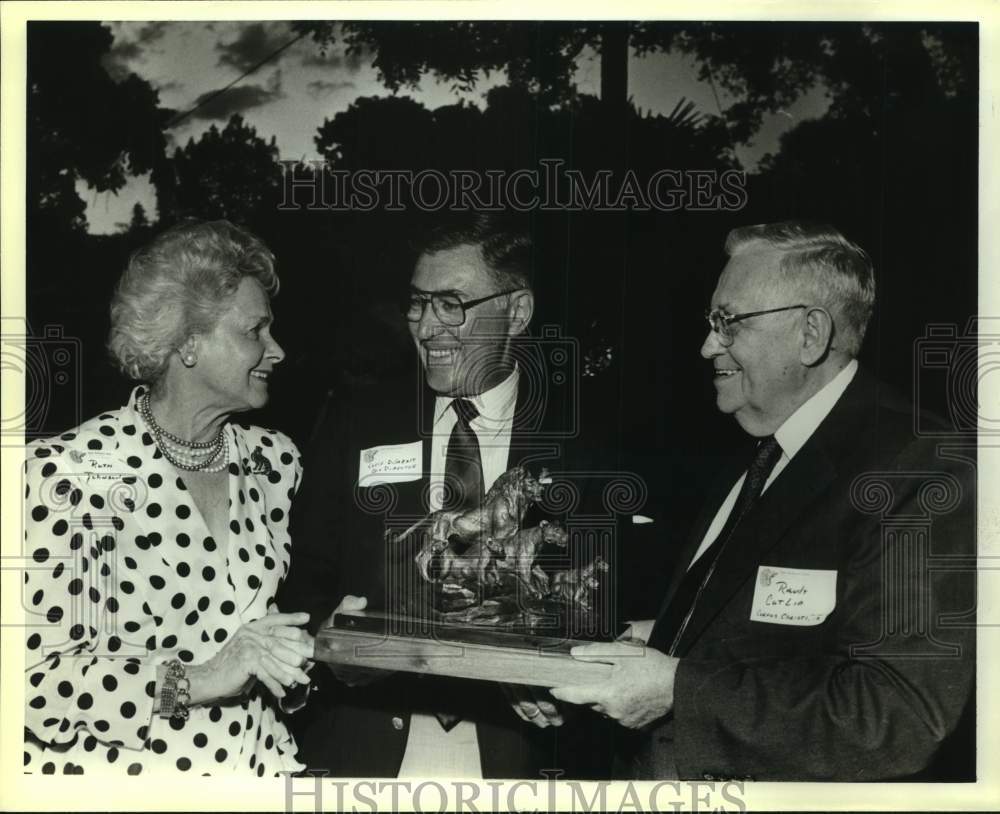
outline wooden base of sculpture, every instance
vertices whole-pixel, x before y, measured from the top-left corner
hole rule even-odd
[[[333,626],[318,631],[315,651],[317,660],[353,666],[547,687],[597,683],[610,678],[612,666],[606,663],[577,661],[568,653],[572,647],[590,642],[505,631],[491,627],[473,627],[443,623],[422,623],[421,635],[414,635],[400,624],[401,620],[376,613],[357,612],[337,614]]]

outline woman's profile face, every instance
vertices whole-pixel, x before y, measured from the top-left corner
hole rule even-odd
[[[284,351],[271,335],[272,315],[268,297],[256,279],[244,277],[236,291],[226,303],[213,331],[198,336],[197,347],[196,380],[204,392],[206,407],[214,407],[228,413],[239,412],[262,407],[268,402],[269,377],[275,366],[284,359]]]

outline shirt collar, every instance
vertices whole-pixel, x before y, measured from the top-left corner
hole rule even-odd
[[[857,372],[858,364],[856,360],[851,360],[835,377],[803,404],[775,431],[774,435],[781,447],[784,454],[790,459],[802,448],[839,400]]]
[[[475,422],[498,430],[512,421],[516,407],[518,380],[518,368],[516,362],[514,369],[508,377],[489,390],[477,395],[463,397],[472,402],[479,414]],[[455,400],[455,396],[436,396],[434,421],[436,425]]]

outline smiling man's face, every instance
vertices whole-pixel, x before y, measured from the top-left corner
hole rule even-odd
[[[457,326],[443,325],[428,302],[419,321],[408,323],[429,386],[438,394],[456,396],[478,395],[499,383],[512,371],[509,344],[512,333],[512,298],[520,295],[514,294],[485,302],[468,310],[464,324]],[[489,296],[499,290],[484,260],[479,246],[467,244],[420,256],[411,281],[411,290],[420,293],[447,293],[455,295],[463,302]]]
[[[718,408],[724,413],[732,414],[745,431],[757,438],[771,434],[806,400],[803,394],[808,370],[801,362],[802,332],[799,328],[804,315],[800,309],[752,317],[732,325],[733,341],[727,348],[711,329],[701,349],[701,356],[712,361]],[[780,268],[781,252],[765,246],[750,247],[731,258],[722,272],[710,304],[733,315],[781,307],[799,302],[796,294],[781,284]]]

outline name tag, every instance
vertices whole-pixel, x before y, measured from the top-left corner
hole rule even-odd
[[[376,446],[361,451],[359,468],[358,485],[363,488],[386,483],[397,483],[418,480],[423,476],[422,453],[422,441],[417,441],[412,443]]]
[[[766,623],[799,626],[813,626],[821,624],[835,607],[837,570],[796,569],[762,565],[758,569],[750,620]]]
[[[94,480],[103,481],[119,481],[123,477],[128,474],[126,466],[108,452],[94,451],[80,452],[73,450],[69,453],[72,460],[77,464],[82,464],[85,482],[89,483]]]

